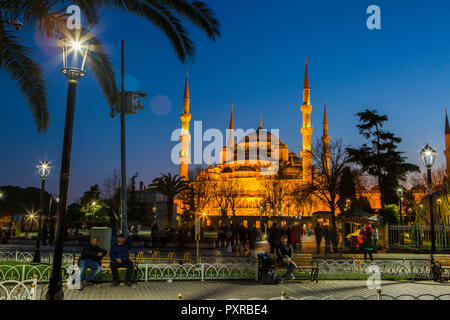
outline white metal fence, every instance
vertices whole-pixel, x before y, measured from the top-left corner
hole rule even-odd
[[[0,300],[37,300],[37,280],[35,279],[31,281],[16,281],[10,280],[4,281],[0,281]]]

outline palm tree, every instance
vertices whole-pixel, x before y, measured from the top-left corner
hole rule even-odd
[[[68,2],[64,0],[38,0],[34,1],[4,0],[0,5],[0,70],[7,72],[18,85],[26,98],[35,120],[38,132],[46,132],[49,124],[49,115],[46,94],[46,88],[42,70],[38,63],[33,60],[33,52],[31,48],[21,44],[17,35],[19,25],[13,22],[18,21],[22,22],[25,28],[36,28],[41,34],[51,38],[59,38],[67,32],[66,25],[67,14],[64,12]],[[111,10],[118,9],[130,14],[144,18],[162,30],[171,42],[179,59],[183,63],[193,58],[195,51],[194,45],[181,21],[184,18],[206,33],[209,39],[214,41],[220,36],[219,23],[214,16],[213,11],[201,1],[172,0],[74,0],[70,4],[79,6],[90,27],[98,23],[99,19],[99,9],[103,7]],[[116,100],[117,87],[111,62],[100,41],[90,36],[89,41],[93,49],[90,53],[87,61],[87,65],[99,84],[108,102],[113,117]]]
[[[157,191],[166,196],[166,202],[168,214],[168,224],[170,229],[172,228],[173,214],[173,210],[174,200],[177,195],[184,191],[189,189],[187,182],[176,174],[177,175],[172,176],[169,172],[168,174],[162,174],[162,176],[154,179],[151,183],[150,188]]]

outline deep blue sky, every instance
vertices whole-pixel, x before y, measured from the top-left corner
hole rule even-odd
[[[229,121],[230,105],[235,105],[235,127],[256,129],[261,114],[264,128],[279,128],[282,141],[298,153],[301,146],[301,117],[300,108],[305,56],[308,60],[312,102],[313,141],[321,134],[323,102],[327,98],[330,137],[342,137],[346,144],[360,145],[362,139],[357,135],[355,114],[368,106],[390,116],[387,128],[403,138],[401,148],[412,163],[420,164],[419,151],[428,142],[438,151],[437,162],[442,165],[444,158],[444,109],[450,99],[450,37],[450,2],[417,0],[381,1],[348,0],[344,1],[284,1],[279,3],[267,0],[215,0],[209,2],[221,23],[222,36],[215,44],[208,40],[204,34],[189,26],[197,51],[194,62],[189,64],[192,121],[203,120],[203,128],[226,128]],[[120,58],[120,39],[126,39],[127,90],[140,90],[149,94],[144,103],[145,109],[140,114],[127,116],[127,165],[128,177],[137,171],[146,184],[162,172],[178,173],[178,168],[170,162],[170,152],[175,143],[170,141],[170,133],[179,126],[186,67],[178,61],[169,42],[157,28],[143,20],[115,12],[102,13],[98,36],[105,44],[119,74]],[[15,85],[4,73],[0,71],[0,138],[0,185],[40,186],[40,181],[35,166],[39,160],[47,159],[54,165],[47,188],[56,195],[62,144],[67,84],[60,72],[60,61],[53,43],[34,36],[32,32],[22,31],[23,38],[34,46],[36,59],[42,63],[47,81],[51,123],[47,134],[37,134],[34,121],[24,99]],[[91,74],[80,82],[77,98],[69,199],[73,200],[94,184],[102,185],[105,177],[120,166],[120,117],[110,119],[107,105]],[[374,3],[381,7],[382,30],[367,30],[366,25],[366,7]]]

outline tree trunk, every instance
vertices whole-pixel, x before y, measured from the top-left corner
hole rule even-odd
[[[169,229],[170,230],[172,230],[173,214],[173,209],[174,199],[170,198],[168,198],[166,203],[167,207],[168,216],[167,218]]]

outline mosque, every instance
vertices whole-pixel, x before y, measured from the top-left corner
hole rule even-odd
[[[310,88],[307,61],[306,63],[304,78],[302,105],[300,107],[302,118],[302,126],[300,131],[302,138],[302,148],[298,154],[293,151],[289,152],[288,146],[277,137],[263,128],[261,118],[259,128],[238,141],[234,140],[234,125],[233,108],[231,112],[229,127],[230,137],[220,152],[221,161],[202,170],[196,177],[196,181],[208,181],[214,184],[214,189],[226,185],[234,185],[238,192],[237,198],[233,205],[226,204],[227,208],[222,208],[220,202],[212,198],[202,211],[208,225],[218,222],[225,211],[226,215],[231,216],[246,225],[251,222],[259,226],[261,216],[279,216],[283,225],[290,219],[297,219],[306,222],[312,222],[315,213],[326,212],[330,210],[318,199],[312,199],[308,205],[299,206],[289,197],[285,197],[277,208],[275,213],[264,201],[267,191],[265,185],[267,178],[266,172],[269,165],[268,161],[259,157],[261,151],[279,160],[279,168],[278,172],[284,183],[290,189],[300,186],[310,179],[314,179],[314,170],[311,157],[311,138],[313,131],[311,124],[311,115],[313,108],[310,102]],[[189,110],[190,104],[188,76],[185,85],[183,104],[183,112],[181,116],[182,128],[180,137],[181,147],[179,160],[180,164],[179,176],[189,181],[188,172],[190,159],[189,150],[189,143],[190,139],[189,126],[191,115]],[[380,208],[380,194],[376,188],[372,190],[361,190],[360,195],[367,197],[373,209]],[[329,143],[326,101],[323,112],[322,139],[324,147],[329,151]],[[186,207],[178,200],[177,211],[180,215]],[[239,154],[245,154],[245,159],[239,158]],[[275,149],[273,141],[278,141]]]

